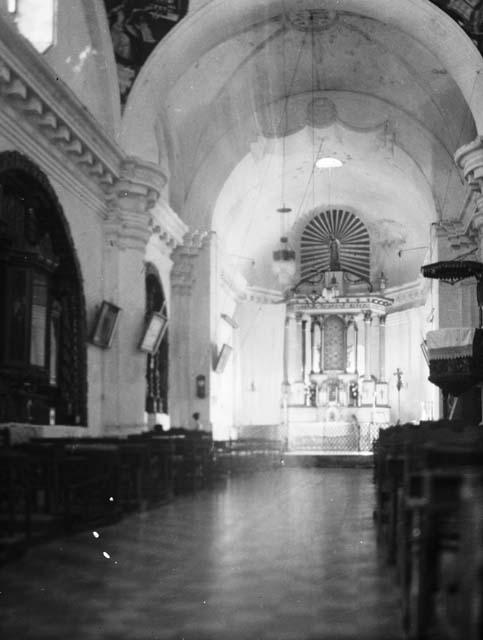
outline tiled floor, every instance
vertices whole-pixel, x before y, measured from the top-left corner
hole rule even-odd
[[[99,538],[89,532],[32,549],[23,559],[0,570],[0,637],[4,640],[99,640],[399,640],[401,638],[397,593],[391,578],[377,558],[372,518],[373,494],[370,469],[308,469],[286,468],[231,480],[227,487],[184,497],[148,513],[131,516],[116,525],[99,530]]]

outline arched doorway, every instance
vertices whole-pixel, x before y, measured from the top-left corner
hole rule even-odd
[[[145,410],[148,414],[167,413],[168,409],[168,332],[166,331],[156,352],[152,354],[147,354],[146,371],[146,397]],[[148,321],[151,315],[156,312],[166,313],[166,301],[163,289],[157,271],[153,265],[149,264],[146,267],[146,321]]]
[[[0,311],[0,421],[39,424],[86,425],[86,371],[85,310],[80,273],[68,227],[59,202],[45,175],[27,158],[16,152],[0,153],[0,296],[4,303]]]

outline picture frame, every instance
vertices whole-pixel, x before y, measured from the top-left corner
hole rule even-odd
[[[232,350],[231,346],[225,343],[224,343],[220,351],[217,359],[215,364],[214,371],[219,374],[223,372],[225,368]]]
[[[388,389],[388,383],[384,382],[377,382],[376,385],[376,406],[388,406],[389,402]]]
[[[371,379],[367,380],[362,380],[360,385],[361,391],[361,406],[374,406],[375,402],[375,381]]]
[[[160,346],[167,329],[168,323],[167,316],[160,312],[153,312],[146,324],[139,346],[140,350],[151,355],[155,355]]]
[[[101,348],[107,349],[111,347],[115,331],[118,323],[121,310],[118,306],[106,301],[103,301],[98,311],[91,336],[90,342],[95,345]]]

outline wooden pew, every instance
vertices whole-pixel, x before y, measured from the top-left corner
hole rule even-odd
[[[215,452],[219,473],[229,475],[266,470],[278,467],[281,465],[283,457],[283,446],[280,441],[260,438],[244,438],[236,440],[217,441],[215,444]]]
[[[450,640],[466,636],[460,635],[463,617],[461,613],[465,599],[462,595],[467,588],[461,574],[456,582],[453,575],[462,558],[464,536],[468,534],[462,518],[464,488],[468,473],[481,474],[483,467],[483,430],[477,427],[426,424],[418,427],[396,427],[381,435],[375,447],[376,519],[379,541],[389,562],[396,562],[397,574],[402,593],[402,614],[407,637],[413,639],[432,637]],[[475,576],[472,581],[473,599],[481,603],[481,583]],[[465,508],[474,514],[476,509],[473,500]],[[478,556],[482,553],[480,535]],[[472,616],[481,622],[481,614]]]
[[[86,444],[77,443],[65,445],[65,456],[62,462],[61,478],[64,500],[64,510],[65,526],[67,531],[82,529],[99,524],[104,524],[118,520],[122,512],[121,491],[121,458],[118,445],[109,444]]]
[[[29,477],[29,462],[27,454],[9,447],[0,447],[0,563],[15,557],[24,552],[29,544],[31,535],[31,511]]]

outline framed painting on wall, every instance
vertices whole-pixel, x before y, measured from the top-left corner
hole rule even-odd
[[[110,348],[118,321],[121,309],[117,306],[106,301],[103,301],[97,315],[90,341],[95,345],[105,349]]]
[[[221,373],[223,372],[228,361],[230,355],[232,351],[232,347],[225,343],[222,347],[218,356],[214,369],[216,373]]]
[[[140,350],[153,355],[157,352],[167,329],[168,321],[166,316],[158,312],[154,312],[149,319],[146,325],[143,336],[139,345]]]

